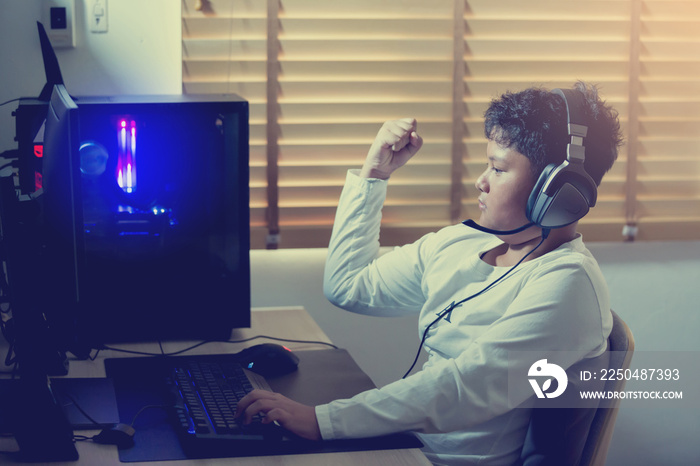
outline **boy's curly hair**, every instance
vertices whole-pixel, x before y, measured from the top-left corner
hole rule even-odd
[[[532,87],[517,93],[507,92],[497,99],[493,100],[485,113],[485,136],[505,147],[511,147],[528,158],[531,163],[535,180],[547,165],[560,163],[566,158],[566,146],[569,141],[565,103],[560,97],[543,88]],[[586,159],[584,164],[586,171],[599,186],[603,176],[613,165],[623,141],[617,111],[600,99],[597,88],[583,82],[578,82],[572,87],[585,95],[586,107],[583,112],[587,121],[588,133],[584,141]]]

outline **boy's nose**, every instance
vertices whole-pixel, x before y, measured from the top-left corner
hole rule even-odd
[[[475,187],[481,192],[486,192],[487,190],[487,185],[485,177],[485,173],[484,171],[477,179],[475,183]]]

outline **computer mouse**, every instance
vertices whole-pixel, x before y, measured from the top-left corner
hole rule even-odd
[[[119,448],[129,448],[135,445],[133,437],[135,433],[135,429],[131,426],[126,424],[118,423],[113,426],[113,427],[102,430],[100,433],[93,437],[93,441],[97,443],[104,444],[115,445]]]
[[[244,368],[261,375],[265,377],[277,376],[287,374],[297,370],[299,359],[291,350],[281,345],[272,343],[263,343],[245,349],[237,354],[237,358]]]

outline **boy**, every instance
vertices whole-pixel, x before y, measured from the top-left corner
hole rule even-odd
[[[566,366],[604,353],[612,324],[607,287],[599,269],[576,230],[577,222],[553,229],[530,225],[527,203],[542,171],[549,165],[564,161],[569,140],[566,105],[560,96],[543,89],[533,88],[515,94],[507,93],[492,102],[485,115],[487,167],[475,183],[479,191],[480,226],[495,231],[495,235],[457,224],[427,235],[417,241],[377,258],[381,211],[389,176],[417,153],[423,144],[414,119],[385,122],[372,145],[362,170],[349,172],[336,216],[324,277],[324,293],[337,306],[355,312],[374,315],[397,315],[410,312],[419,313],[419,330],[429,359],[421,371],[379,389],[364,392],[348,400],[338,400],[312,409],[273,393],[254,392],[241,402],[240,409],[247,417],[259,412],[305,438],[316,439],[365,437],[404,431],[416,432],[424,444],[424,453],[436,464],[510,465],[518,462],[532,411],[511,408],[512,403],[526,402],[534,393],[508,393],[508,364],[529,368],[532,362],[523,356],[529,351],[549,350],[566,352]],[[621,140],[617,113],[600,100],[595,88],[578,82],[573,90],[582,94],[587,127],[585,169],[597,185],[615,160]]]

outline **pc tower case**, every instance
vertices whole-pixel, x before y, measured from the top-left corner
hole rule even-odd
[[[248,201],[248,103],[236,96],[182,96],[78,98],[80,197],[77,201],[82,211],[83,242],[82,267],[79,271],[80,295],[76,317],[78,332],[92,346],[104,342],[133,340],[188,339],[229,339],[232,328],[250,326],[249,218]]]
[[[29,193],[40,203],[40,226],[45,244],[35,286],[40,302],[33,305],[44,312],[48,322],[68,349],[81,355],[106,343],[133,341],[228,339],[232,328],[250,326],[248,154],[248,102],[235,95],[171,96],[65,97],[76,104],[67,117],[46,124],[46,130],[35,128],[43,113],[50,119],[57,117],[53,98],[47,107],[39,101],[19,102],[17,135],[21,141],[20,180],[22,192]]]

